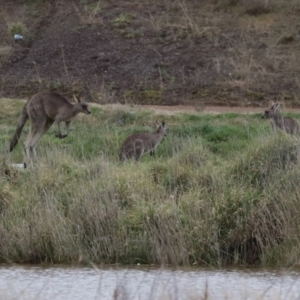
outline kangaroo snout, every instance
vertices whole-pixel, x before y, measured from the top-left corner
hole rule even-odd
[[[79,102],[78,107],[79,111],[80,111],[88,115],[92,113],[91,112],[90,108],[88,104],[84,102]]]
[[[269,116],[269,111],[267,110],[265,110],[263,114],[261,116],[262,119],[267,119]]]

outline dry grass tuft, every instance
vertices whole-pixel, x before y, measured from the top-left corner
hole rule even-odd
[[[98,2],[92,4],[88,4],[86,3],[79,6],[78,4],[78,6],[73,3],[74,8],[82,24],[89,25],[98,24],[102,24],[103,22],[102,18],[100,15],[100,13],[102,9],[102,1],[98,1]]]

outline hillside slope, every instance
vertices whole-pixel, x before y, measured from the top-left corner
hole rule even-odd
[[[266,105],[269,100],[285,100],[289,106],[300,106],[300,32],[298,18],[300,11],[300,1],[267,0],[184,0],[98,1],[41,0],[9,1],[0,0],[0,95],[7,97],[26,97],[40,90],[53,90],[68,95],[75,93],[84,94],[90,100],[100,103],[138,103],[142,104],[243,105],[259,106]],[[23,42],[15,43],[11,35],[17,32],[22,33],[25,38]]]

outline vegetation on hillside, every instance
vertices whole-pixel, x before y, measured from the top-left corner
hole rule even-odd
[[[73,123],[70,135],[62,140],[55,138],[55,126],[43,137],[38,146],[39,161],[31,168],[20,170],[13,168],[12,163],[22,162],[21,146],[17,147],[11,156],[0,154],[0,258],[1,262],[37,263],[41,262],[64,263],[85,262],[104,263],[169,263],[175,265],[216,265],[251,264],[290,266],[298,263],[300,247],[299,213],[300,175],[298,158],[299,144],[296,138],[283,134],[271,135],[269,122],[261,119],[259,115],[246,115],[232,114],[209,115],[201,113],[170,115],[157,115],[149,111],[138,111],[132,106],[122,110],[103,107],[92,107],[92,115],[81,116]],[[140,164],[130,161],[120,165],[118,159],[118,152],[124,137],[136,131],[153,131],[155,122],[164,119],[168,127],[168,135],[158,147],[155,158],[145,154]],[[23,102],[2,99],[0,111],[0,147],[4,148],[13,134]],[[28,131],[28,125],[22,137],[23,141]]]
[[[300,40],[299,21],[300,2],[296,0],[163,0],[143,0],[139,1],[125,0],[108,1],[104,0],[72,0],[60,1],[38,0],[8,1],[0,0],[0,95],[7,97],[26,97],[42,90],[52,90],[67,94],[77,93],[86,95],[91,101],[102,103],[178,104],[254,105],[264,105],[270,100],[285,100],[291,106],[299,106],[300,84],[299,77],[299,44]],[[24,34],[24,41],[15,43],[12,36],[16,33]]]

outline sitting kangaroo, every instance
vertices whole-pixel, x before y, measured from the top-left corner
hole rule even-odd
[[[137,133],[133,134],[126,138],[121,147],[119,158],[122,163],[126,159],[134,158],[138,163],[144,153],[150,152],[150,155],[155,155],[154,151],[163,138],[163,137],[167,135],[167,131],[164,120],[158,127],[154,133]]]
[[[274,103],[269,109],[265,110],[264,114],[261,117],[264,119],[269,118],[273,129],[275,132],[277,128],[278,128],[285,131],[289,134],[293,135],[294,134],[298,134],[300,131],[300,127],[298,123],[293,119],[292,118],[284,117],[279,113],[278,108],[280,104],[278,103]]]
[[[58,129],[56,136],[61,139],[67,137],[71,120],[80,112],[87,114],[90,114],[91,112],[87,103],[74,96],[77,100],[78,103],[74,104],[71,103],[61,95],[51,92],[45,92],[43,93],[38,93],[32,96],[26,103],[23,108],[22,113],[19,119],[17,127],[9,147],[9,153],[13,150],[17,144],[24,126],[27,120],[30,119],[31,123],[31,128],[30,133],[25,142],[25,152],[28,159],[30,158],[30,152],[31,150],[36,158],[36,152],[35,148],[42,135],[47,132],[54,122],[56,122]],[[62,135],[60,123],[65,121],[67,132],[66,134]]]

